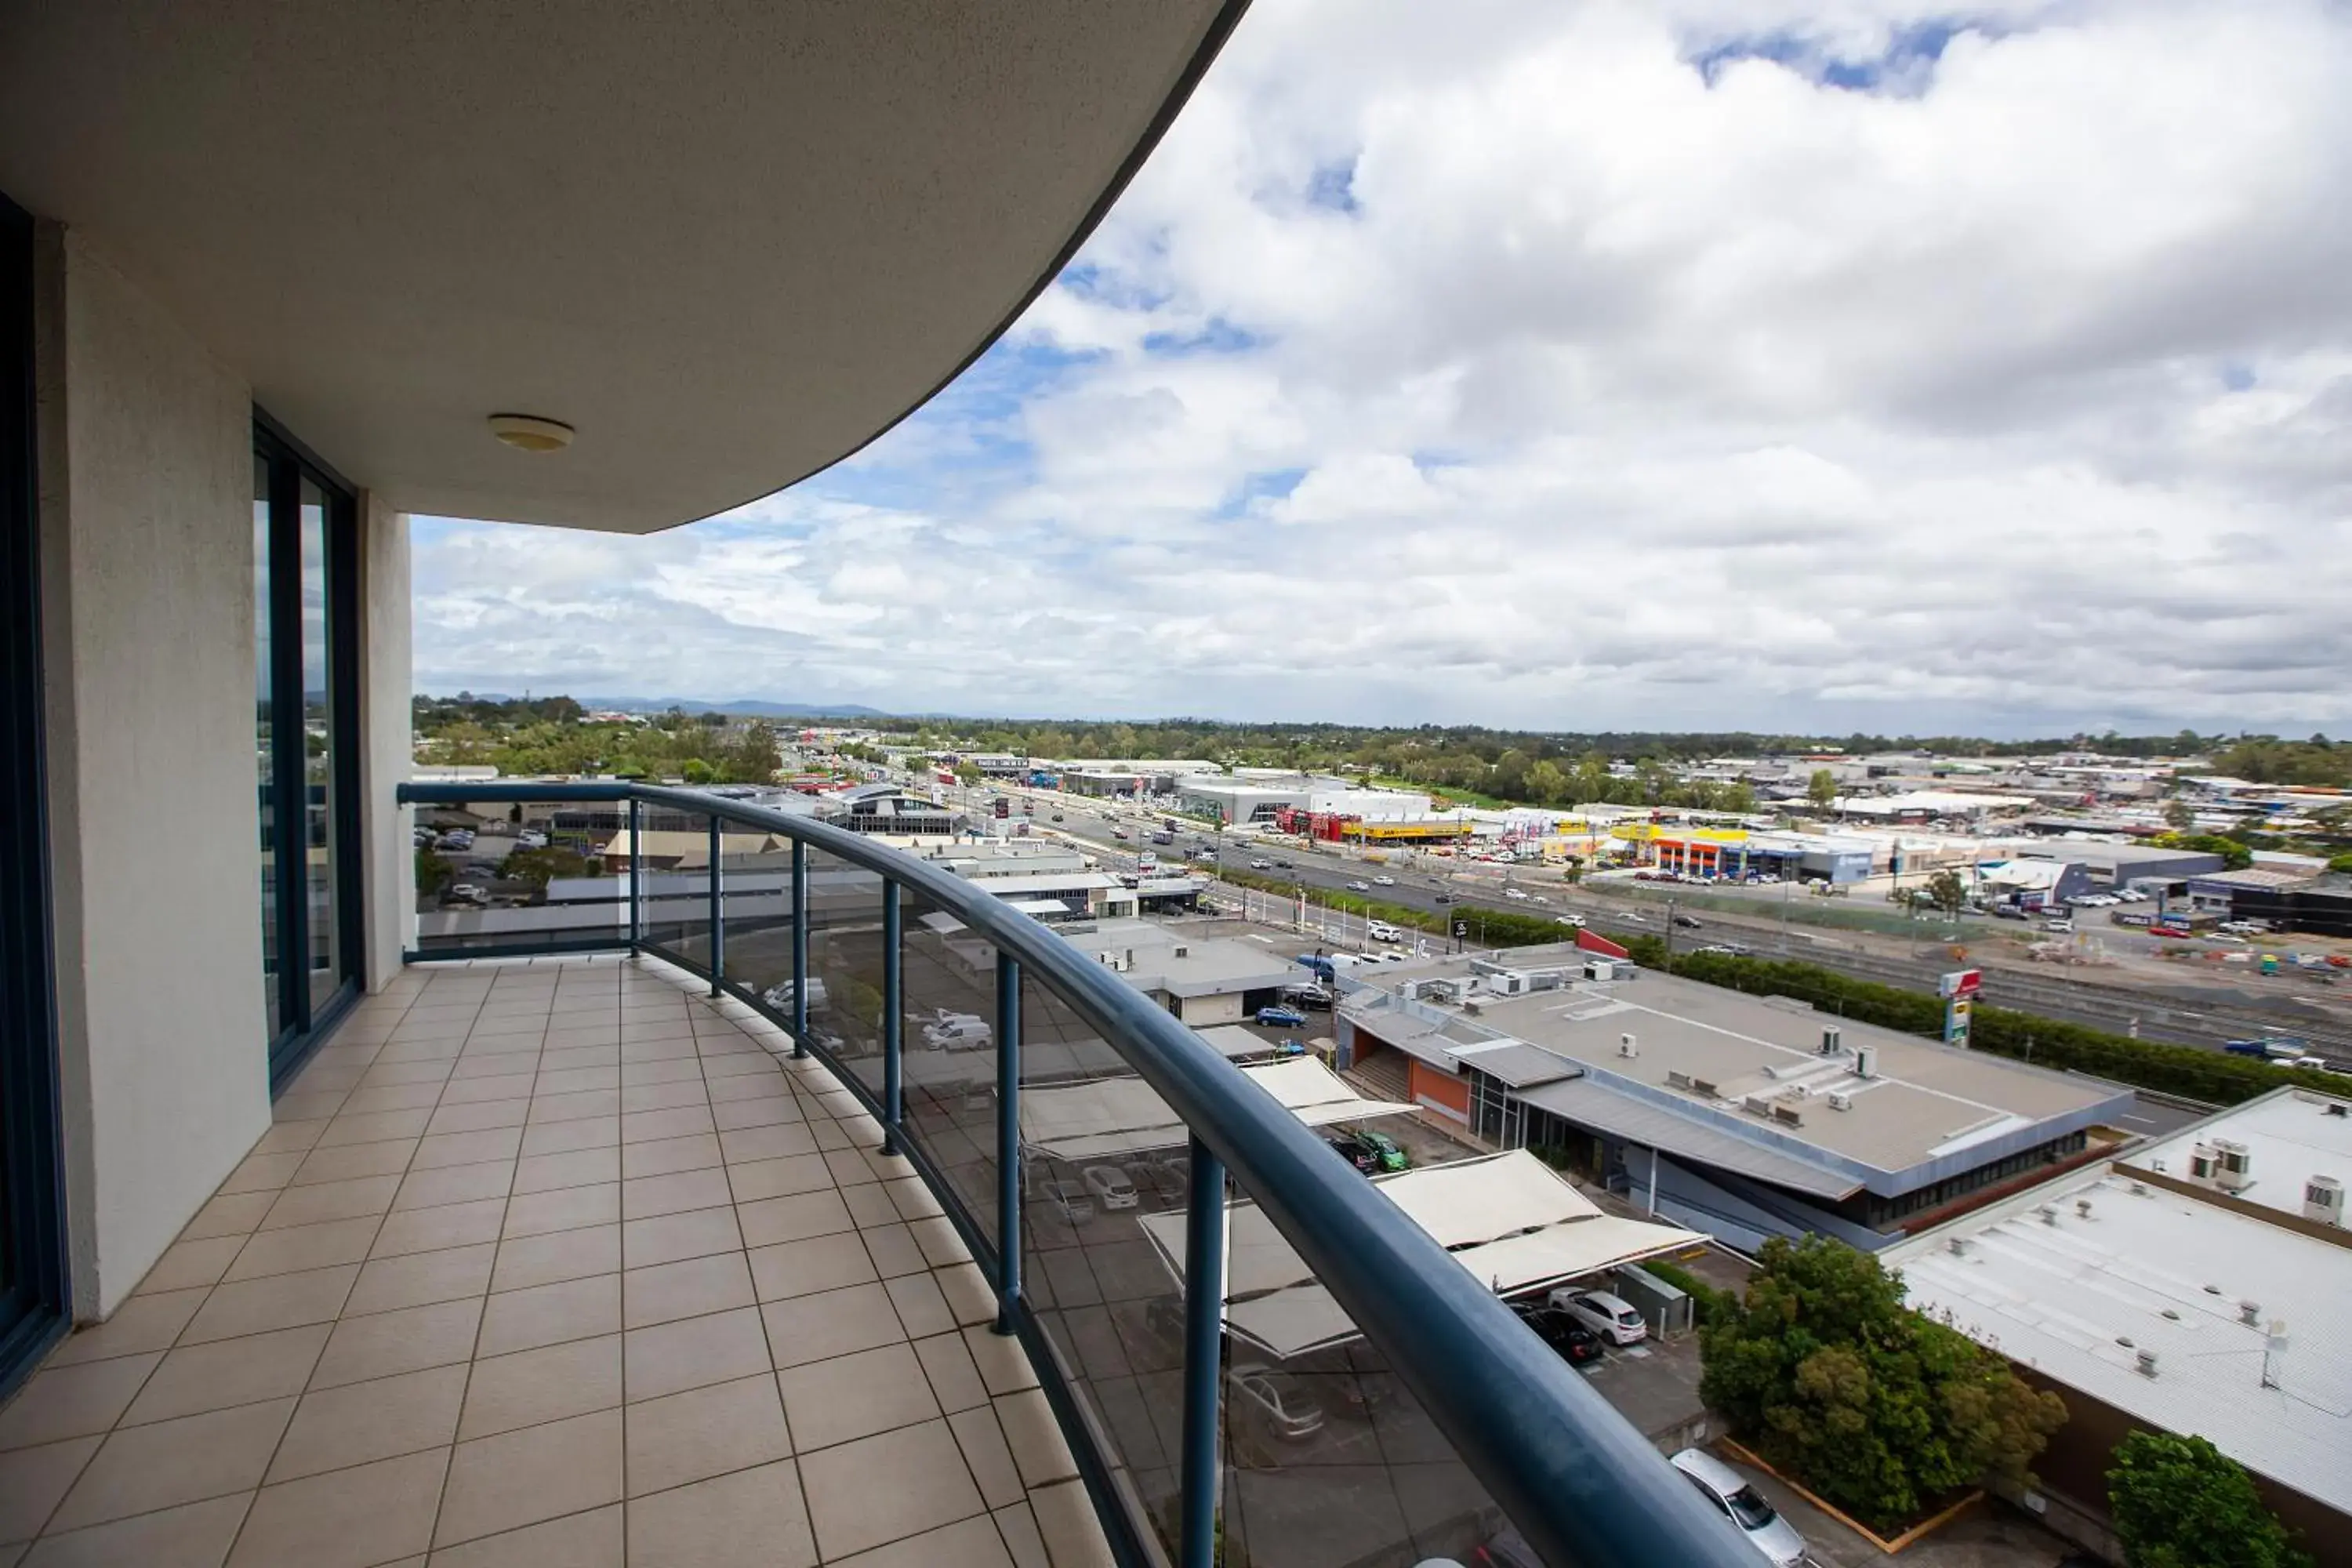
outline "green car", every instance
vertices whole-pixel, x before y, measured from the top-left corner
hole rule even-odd
[[[1395,1172],[1409,1169],[1411,1163],[1408,1155],[1395,1141],[1382,1133],[1360,1128],[1353,1131],[1351,1135],[1373,1152],[1383,1172]]]

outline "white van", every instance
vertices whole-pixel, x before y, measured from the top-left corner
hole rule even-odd
[[[986,1048],[992,1043],[992,1031],[989,1025],[976,1015],[940,1009],[933,1022],[923,1026],[922,1037],[926,1045],[933,1048],[949,1050]]]

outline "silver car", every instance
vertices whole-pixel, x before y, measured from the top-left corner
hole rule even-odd
[[[1671,1457],[1670,1462],[1706,1498],[1740,1530],[1751,1545],[1778,1568],[1793,1568],[1804,1560],[1808,1547],[1802,1536],[1738,1472],[1712,1456],[1696,1448],[1685,1448]]]

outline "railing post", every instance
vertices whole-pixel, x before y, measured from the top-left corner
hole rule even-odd
[[[1190,1173],[1186,1235],[1183,1394],[1181,1473],[1181,1543],[1179,1568],[1214,1568],[1215,1527],[1219,1506],[1218,1417],[1221,1388],[1225,1252],[1225,1174],[1221,1162],[1196,1136],[1190,1142]]]
[[[630,857],[628,872],[629,927],[630,946],[633,952],[639,951],[643,945],[645,923],[643,903],[643,820],[642,803],[633,797],[628,804]]]
[[[793,917],[792,921],[793,995],[792,1027],[794,1059],[806,1058],[808,972],[806,857],[806,844],[795,839],[793,846],[792,867]]]
[[[999,1266],[999,1311],[993,1331],[1003,1335],[1014,1332],[1013,1310],[1021,1294],[1021,1216],[1022,1185],[1019,1105],[1020,1079],[1020,966],[1013,955],[1000,948],[997,952],[995,1026],[998,1070],[997,1100],[999,1184],[998,1246]]]
[[[882,1153],[898,1154],[902,1106],[902,1038],[903,1035],[902,911],[900,890],[897,883],[886,877],[882,880],[884,900],[883,919],[882,1040],[884,1056],[883,1128]]]
[[[724,940],[721,877],[722,839],[720,820],[714,812],[709,818],[709,914],[710,929],[709,963],[710,972],[709,994],[715,998],[722,994],[723,952]]]

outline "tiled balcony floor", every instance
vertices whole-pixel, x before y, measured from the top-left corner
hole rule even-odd
[[[1108,1560],[1085,1494],[1021,1352],[989,1331],[990,1289],[905,1163],[878,1156],[879,1129],[816,1063],[779,1059],[788,1044],[761,1019],[657,963],[601,958],[414,968],[361,1007],[278,1103],[276,1123],[110,1321],[68,1339],[0,1419],[0,1563],[453,1568],[859,1564],[859,1568],[1076,1567]]]

